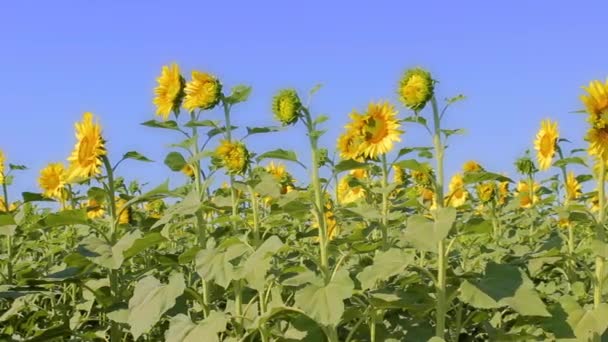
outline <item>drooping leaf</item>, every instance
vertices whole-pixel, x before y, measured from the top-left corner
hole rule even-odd
[[[214,282],[218,285],[227,288],[232,280],[237,279],[238,275],[236,268],[232,265],[231,261],[241,256],[248,251],[248,247],[241,243],[237,243],[224,248],[220,247],[216,248],[211,248],[209,247],[199,252],[196,257],[196,272],[205,280]]]
[[[166,121],[162,121],[150,120],[143,123],[141,124],[148,127],[159,128],[174,130],[179,130],[178,126],[176,122],[172,120]]]
[[[317,284],[311,284],[295,293],[295,303],[300,308],[310,317],[319,323],[326,326],[336,326],[340,323],[344,309],[344,300],[352,296],[354,285],[347,271],[339,270],[327,285],[321,286]]]
[[[187,315],[179,314],[171,319],[169,328],[165,333],[165,342],[197,342],[201,341],[210,342],[219,342],[218,334],[225,331],[228,321],[225,314],[215,311],[211,311],[208,317],[197,324],[193,323]]]
[[[408,265],[412,262],[412,258],[411,254],[406,253],[402,250],[393,248],[386,251],[380,252],[374,256],[373,264],[364,268],[362,272],[357,275],[357,279],[360,281],[362,289],[363,290],[369,289],[375,286],[378,281],[386,280],[395,275],[402,273]]]
[[[153,161],[136,151],[129,151],[123,155],[123,159],[131,159],[140,161],[145,162],[153,162]]]
[[[412,216],[408,220],[406,229],[402,237],[418,249],[426,251],[436,252],[438,242],[447,237],[453,225],[456,218],[456,209],[450,207],[448,208],[439,208],[435,214],[435,220],[430,220],[423,216],[419,215]]]
[[[180,171],[185,167],[187,163],[185,159],[180,152],[170,152],[166,157],[164,161],[165,165],[166,165],[173,171]]]

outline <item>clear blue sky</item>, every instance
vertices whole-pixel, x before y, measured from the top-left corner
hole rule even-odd
[[[439,80],[438,95],[442,98],[462,93],[469,98],[449,112],[448,128],[466,128],[467,135],[453,138],[449,147],[447,167],[451,174],[467,159],[476,159],[492,171],[513,173],[512,161],[530,147],[541,120],[547,116],[559,121],[561,135],[581,145],[585,127],[583,117],[568,112],[582,108],[578,98],[581,86],[593,79],[608,77],[608,45],[606,41],[607,2],[531,1],[382,1],[372,2],[200,1],[7,1],[0,4],[0,104],[0,148],[6,152],[10,162],[31,167],[19,176],[13,191],[36,191],[38,171],[45,163],[65,160],[74,145],[73,124],[87,110],[99,115],[113,160],[129,150],[137,150],[158,162],[152,165],[130,162],[120,172],[123,176],[158,183],[172,173],[161,163],[176,135],[138,125],[154,117],[153,90],[161,65],[177,61],[189,78],[189,70],[200,69],[217,74],[226,87],[245,82],[254,88],[249,102],[235,109],[234,120],[242,126],[259,126],[273,123],[268,105],[275,90],[289,85],[305,92],[317,83],[325,84],[315,100],[314,111],[330,115],[325,145],[333,148],[351,109],[364,109],[370,100],[388,99],[396,103],[395,86],[404,69],[424,65]],[[304,147],[306,141],[301,128],[276,135],[251,138],[251,149],[259,153],[278,146],[295,149],[306,164],[309,157]],[[429,139],[419,127],[407,126],[402,146],[428,145]],[[220,119],[218,111],[207,115]]]

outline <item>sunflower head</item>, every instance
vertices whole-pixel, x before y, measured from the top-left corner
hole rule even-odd
[[[505,204],[507,199],[509,195],[509,182],[507,181],[503,181],[498,184],[498,204],[502,205]]]
[[[563,228],[568,228],[571,224],[570,219],[569,221],[568,217],[564,217],[566,218],[559,218],[557,221],[557,223],[558,227]]]
[[[338,197],[338,202],[342,204],[346,204],[351,203],[365,196],[365,190],[363,186],[357,185],[351,185],[351,181],[355,179],[360,180],[367,178],[367,171],[364,169],[356,169],[350,171],[349,175],[346,176],[341,179],[338,184],[338,189],[337,193]]]
[[[221,96],[222,85],[217,78],[210,74],[193,70],[192,75],[192,80],[186,84],[185,89],[184,107],[189,111],[193,111],[197,109],[208,110],[206,109],[211,109],[219,103]]]
[[[399,136],[402,132],[400,129],[400,125],[397,119],[397,112],[392,104],[385,102],[380,102],[378,103],[370,103],[366,114],[361,118],[356,118],[362,122],[356,122],[356,127],[360,128],[360,132],[362,143],[359,147],[360,153],[365,157],[373,159],[390,151],[393,147],[393,142],[401,140]]]
[[[165,203],[162,199],[158,199],[150,202],[146,202],[144,205],[144,208],[150,218],[159,219],[162,215],[166,207]]]
[[[493,182],[487,182],[485,183],[481,183],[476,186],[477,194],[479,198],[482,202],[488,202],[492,200],[496,191],[496,184]]]
[[[587,134],[585,138],[589,143],[588,153],[589,155],[598,159],[598,161],[608,162],[608,127],[599,128],[591,127]]]
[[[185,164],[183,168],[180,171],[185,175],[191,179],[195,179],[195,172],[196,172],[193,166],[189,164]]]
[[[43,195],[49,198],[62,199],[64,194],[64,187],[66,183],[67,177],[64,167],[63,163],[49,163],[45,168],[40,171],[40,175],[38,179],[39,186],[43,191]]]
[[[408,176],[404,168],[401,167],[397,165],[393,165],[393,179],[394,183],[401,185],[406,183],[407,181]]]
[[[589,115],[589,122],[595,127],[602,128],[608,126],[608,80],[604,83],[598,80],[593,80],[587,87],[583,87],[587,94],[581,96],[580,98],[586,108],[586,110]]]
[[[106,155],[106,151],[103,138],[101,134],[101,125],[94,121],[93,113],[87,112],[83,116],[83,121],[75,123],[75,130],[77,142],[71,156],[67,159],[70,163],[68,179],[89,178],[101,174],[102,156]]]
[[[468,192],[466,190],[464,186],[464,181],[462,176],[459,172],[451,178],[449,185],[449,194],[448,199],[446,204],[455,207],[459,207],[465,203],[468,196]]]
[[[565,184],[566,194],[566,201],[573,201],[577,199],[581,196],[581,185],[576,178],[573,172],[571,171],[570,171],[567,176]]]
[[[95,219],[101,217],[105,214],[105,210],[101,202],[91,197],[88,201],[86,208],[88,218],[93,219]]]
[[[534,182],[531,189],[529,183],[524,181],[520,181],[517,186],[517,195],[519,199],[521,208],[529,208],[539,201],[538,195],[536,194],[540,186],[538,183]]]
[[[5,176],[4,177],[5,167],[5,162],[6,158],[4,153],[1,149],[0,151],[0,185],[3,184],[4,184],[4,180]]]
[[[238,141],[234,142],[227,140],[222,140],[215,151],[214,156],[219,163],[220,166],[225,167],[230,174],[243,174],[246,170],[249,164],[249,153],[244,144]]]
[[[117,210],[120,214],[119,216],[118,223],[121,224],[125,225],[130,223],[131,219],[131,208],[129,207],[125,207],[127,200],[124,199],[120,197],[119,197],[117,198],[116,199],[116,206]]]
[[[473,172],[482,171],[483,169],[480,164],[473,160],[469,160],[463,164],[463,172],[467,173],[469,172]]]
[[[297,93],[294,89],[283,89],[278,92],[273,98],[272,105],[272,111],[276,119],[281,122],[282,125],[285,126],[295,123],[299,118],[302,105]]]
[[[163,120],[167,120],[171,112],[178,113],[184,94],[183,87],[184,89],[185,81],[180,73],[179,66],[175,63],[168,66],[162,66],[161,74],[157,79],[158,86],[154,89],[155,97],[153,102],[156,106],[156,115],[160,116]]]
[[[403,75],[399,83],[398,95],[402,103],[411,110],[418,111],[422,110],[433,95],[434,89],[434,81],[431,77],[431,74],[427,71],[421,68],[414,68],[406,71]]]
[[[346,131],[341,135],[339,137],[337,141],[337,148],[339,152],[341,158],[346,160],[350,159],[362,162],[364,158],[360,149],[360,147],[363,142],[363,138],[361,134],[360,128],[352,126],[353,122],[351,125],[346,125]]]
[[[534,142],[534,147],[537,152],[537,158],[540,170],[547,170],[551,165],[551,163],[556,151],[556,144],[559,136],[557,123],[547,119],[541,122],[541,127]]]
[[[292,176],[288,173],[284,164],[280,163],[275,164],[274,162],[270,162],[266,167],[265,170],[278,182],[281,187],[281,194],[284,194],[293,190],[293,186],[294,180]]]

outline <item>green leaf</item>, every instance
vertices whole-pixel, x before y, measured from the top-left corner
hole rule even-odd
[[[196,259],[196,271],[204,280],[213,281],[218,285],[224,288],[227,288],[231,281],[238,278],[238,272],[231,262],[235,259],[240,257],[248,251],[248,247],[239,241],[239,242],[224,248],[221,247],[217,248],[208,247],[197,254]]]
[[[158,232],[148,232],[142,237],[138,239],[132,244],[130,248],[126,249],[123,253],[124,259],[126,260],[149,248],[150,247],[161,243],[167,240]]]
[[[133,295],[129,301],[128,307],[129,307],[128,323],[130,326],[130,331],[136,341],[142,334],[148,332],[159,320],[164,313],[175,305],[177,299],[185,290],[185,284],[183,274],[174,271],[169,277],[168,284],[164,285],[157,279],[152,276],[147,276],[136,283],[134,290]]]
[[[426,163],[419,163],[417,160],[413,159],[407,159],[409,160],[405,160],[397,162],[393,165],[406,169],[408,169],[421,172],[429,172],[430,168],[430,166]]]
[[[165,165],[166,165],[173,171],[180,171],[185,167],[187,163],[183,156],[178,152],[170,152],[166,157],[164,161]]]
[[[290,161],[295,162],[299,164],[305,168],[305,167],[302,163],[298,161],[296,153],[294,151],[281,149],[275,149],[277,150],[270,151],[263,153],[256,158],[257,162],[259,162],[264,159],[278,159]]]
[[[23,165],[9,164],[9,169],[12,170],[27,170],[27,167]]]
[[[271,175],[266,173],[260,175],[261,181],[255,185],[254,189],[255,193],[259,194],[263,197],[268,196],[276,198],[280,195],[281,188],[277,180]]]
[[[230,95],[226,98],[225,97],[226,102],[230,104],[234,104],[246,101],[248,98],[251,92],[252,88],[249,86],[242,85],[238,85],[233,87]]]
[[[263,293],[266,283],[266,275],[271,266],[271,258],[277,251],[283,247],[282,241],[276,236],[271,236],[269,239],[265,240],[263,244],[259,246],[257,250],[248,257],[243,266],[243,275],[246,280],[248,286]]]
[[[131,159],[146,162],[154,162],[138,152],[136,151],[129,151],[123,155],[123,159]]]
[[[426,251],[436,252],[438,242],[447,237],[451,229],[456,218],[456,209],[450,207],[448,208],[439,208],[435,213],[435,221],[430,220],[420,215],[414,215],[409,218],[405,232],[403,234],[403,238],[418,249]]]
[[[171,319],[169,328],[165,333],[165,342],[197,342],[201,341],[210,342],[219,342],[220,340],[217,335],[222,332],[226,331],[226,326],[228,322],[226,314],[215,311],[211,311],[207,318],[197,324],[193,323],[187,315],[179,314]]]
[[[549,317],[550,315],[538,294],[534,289],[533,283],[526,277],[524,273],[515,266],[490,262],[487,264],[484,277],[479,281],[475,282],[463,281],[460,288],[460,297],[462,301],[474,307],[482,309],[496,308],[508,306],[524,316],[538,316]]]
[[[468,172],[464,174],[463,180],[465,184],[470,184],[487,181],[501,181],[499,182],[507,181],[513,184],[513,180],[507,177],[498,174],[485,171],[477,171],[475,172]]]
[[[137,230],[125,234],[113,247],[104,240],[93,236],[85,239],[78,248],[78,252],[94,263],[100,266],[111,269],[119,269],[125,259],[124,252],[132,247],[137,239],[141,238],[141,232]]]
[[[191,121],[187,122],[184,126],[192,128],[193,127],[216,127],[219,125],[219,121],[207,120],[204,120],[200,121]]]
[[[566,166],[570,164],[576,164],[584,166],[588,166],[587,165],[584,160],[580,157],[567,157],[569,158],[560,159],[556,160],[553,164],[554,167],[561,167]]]
[[[88,220],[86,213],[86,209],[79,209],[75,210],[66,210],[55,213],[50,214],[43,218],[38,224],[44,227],[52,227],[72,225],[79,224],[87,224]]]
[[[357,274],[357,279],[360,281],[362,290],[370,289],[376,285],[378,281],[384,281],[395,275],[402,273],[405,269],[412,261],[412,255],[404,252],[403,250],[393,248],[387,251],[380,252],[374,256],[373,264],[364,268],[361,273]]]
[[[176,122],[172,120],[166,121],[162,121],[150,120],[143,123],[141,124],[148,127],[159,128],[174,130],[179,130],[178,126]]]
[[[8,214],[0,214],[0,237],[1,235],[8,236],[12,236],[15,234],[17,226],[15,221],[12,215]]]
[[[599,256],[605,259],[608,258],[608,244],[600,240],[596,239],[594,239],[591,243],[591,247],[593,251],[594,255]]]
[[[466,133],[467,132],[463,129],[442,129],[441,131],[446,137],[446,138],[452,135],[461,135]]]
[[[344,300],[351,297],[355,286],[349,276],[348,272],[342,269],[336,273],[328,285],[320,286],[316,284],[311,284],[295,293],[295,304],[305,312],[310,317],[319,323],[326,326],[336,326],[340,323],[344,309]]]
[[[445,100],[448,106],[452,104],[466,99],[466,96],[462,95],[464,94],[460,94],[450,98],[446,98]]]
[[[356,169],[365,169],[369,167],[369,164],[362,162],[360,162],[350,159],[346,160],[343,160],[338,163],[334,168],[334,173],[338,174],[342,172],[348,171]]]
[[[48,202],[54,202],[54,200],[43,196],[42,194],[38,193],[27,192],[23,192],[22,195],[24,203],[31,202],[43,201]]]
[[[247,133],[248,136],[256,134],[260,134],[273,132],[277,132],[285,129],[284,127],[276,126],[270,126],[268,127],[246,127]]]

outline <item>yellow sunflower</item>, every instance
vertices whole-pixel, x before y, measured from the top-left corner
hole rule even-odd
[[[577,180],[573,172],[571,171],[570,171],[567,176],[566,183],[565,181],[566,195],[566,201],[568,201],[575,200],[581,196],[581,185]]]
[[[337,141],[337,148],[340,153],[340,157],[343,159],[350,159],[362,162],[364,159],[360,147],[362,144],[364,139],[361,132],[365,124],[364,120],[364,116],[355,111],[349,114],[352,121],[345,126],[346,131],[341,135],[339,137]]]
[[[534,147],[537,152],[537,159],[539,163],[539,170],[547,170],[550,166],[556,150],[556,143],[559,136],[557,122],[552,122],[548,119],[541,122],[541,127],[534,142]]]
[[[184,106],[187,110],[192,111],[196,109],[202,109],[204,110],[213,108],[219,102],[221,93],[221,83],[213,76],[209,74],[197,71],[192,71],[192,80],[186,84],[185,91]]]
[[[281,186],[281,194],[287,193],[293,190],[293,183],[294,181],[292,176],[287,172],[284,164],[280,163],[275,164],[274,162],[270,162],[266,167],[266,171],[273,176],[273,177]]]
[[[225,167],[230,174],[242,174],[247,168],[249,161],[249,153],[244,144],[238,141],[234,142],[226,140],[222,140],[217,148],[215,152],[215,156],[220,162],[221,166]]]
[[[571,224],[570,220],[566,217],[564,218],[559,218],[557,221],[557,223],[558,227],[563,228],[568,228]]]
[[[596,157],[600,160],[604,162],[608,162],[608,127],[598,128],[593,127],[587,132],[586,139],[589,143],[589,147],[588,151],[589,155]]]
[[[599,194],[596,192],[591,199],[590,203],[591,205],[591,211],[594,212],[598,212],[600,207],[599,202]]]
[[[590,115],[589,120],[592,125],[598,128],[602,128],[608,126],[608,80],[604,83],[598,80],[590,82],[589,87],[583,87],[587,93],[587,95],[581,95],[580,99],[584,104],[589,115]]]
[[[434,191],[431,189],[420,186],[418,186],[417,189],[418,194],[422,199],[424,201],[434,201]]]
[[[181,76],[179,68],[177,64],[173,64],[169,66],[163,66],[160,77],[157,80],[158,86],[153,90],[156,96],[153,101],[157,108],[156,115],[160,116],[163,120],[167,120],[171,112],[179,109],[181,101],[183,97],[184,78]]]
[[[467,173],[468,172],[472,172],[481,171],[482,169],[481,165],[477,163],[477,162],[473,160],[469,160],[463,164],[463,172]]]
[[[8,207],[8,211],[7,208],[6,203],[4,197],[0,196],[0,212],[4,213],[11,212],[15,211],[17,208],[17,203],[15,202],[11,203]]]
[[[5,156],[2,150],[0,150],[0,185],[3,184],[4,184],[4,171],[5,165],[4,167],[6,157]]]
[[[361,180],[367,178],[367,172],[363,169],[357,169],[355,170],[351,170],[349,174],[341,179],[338,184],[338,202],[341,204],[346,204],[351,203],[365,196],[365,189],[361,186],[351,186],[349,183],[353,178]]]
[[[361,154],[368,158],[373,159],[390,151],[393,147],[393,142],[397,142],[401,141],[399,135],[403,132],[399,129],[400,125],[396,117],[397,112],[392,105],[387,102],[381,102],[377,103],[369,103],[368,110],[363,120],[363,125],[361,128],[362,143],[359,147]]]
[[[530,191],[530,187],[528,181],[520,181],[517,186],[517,190],[516,195],[518,196],[520,203],[520,207],[525,208],[529,208],[539,201],[539,198],[536,193],[540,187],[539,183],[534,182],[533,184],[532,191]]]
[[[503,181],[499,183],[498,188],[498,204],[503,205],[505,204],[509,194],[509,182],[507,181]]]
[[[406,71],[402,77],[399,84],[398,94],[400,99],[404,105],[412,110],[417,111],[422,110],[426,104],[431,98],[433,95],[434,87],[434,83],[429,72],[420,68],[415,68]]]
[[[301,108],[301,103],[296,91],[293,89],[285,89],[280,91],[273,99],[272,106],[272,110],[274,115],[276,119],[280,121],[284,126],[295,123],[297,121]]]
[[[83,116],[83,120],[75,124],[75,128],[77,141],[74,150],[68,160],[70,163],[68,179],[79,178],[89,178],[97,175],[101,173],[101,157],[106,154],[104,143],[101,133],[101,125],[97,122],[93,122],[93,113],[87,112]]]
[[[101,204],[96,200],[91,198],[88,201],[86,209],[87,209],[87,214],[88,218],[93,219],[101,217],[105,214],[105,210]]]
[[[125,209],[125,205],[128,201],[124,199],[120,197],[116,198],[116,205],[117,213],[120,213],[118,223],[121,224],[129,224],[129,223],[131,219],[131,208],[127,206]]]
[[[165,203],[162,199],[158,199],[150,202],[146,202],[144,205],[144,208],[147,213],[148,217],[156,219],[159,219],[162,215],[166,207]]]
[[[496,189],[496,184],[492,182],[487,182],[485,183],[481,183],[476,186],[477,194],[479,198],[482,202],[487,202],[491,201],[494,196]]]
[[[182,173],[188,177],[192,179],[196,178],[195,177],[195,171],[194,167],[189,164],[186,164],[181,170]]]
[[[67,175],[65,171],[63,163],[50,163],[45,168],[40,171],[40,175],[38,181],[39,185],[43,191],[43,195],[49,198],[61,199],[63,196],[64,187],[66,183]]]
[[[405,169],[399,166],[395,165],[393,165],[393,182],[400,185],[405,183],[407,179],[407,175]]]
[[[449,185],[449,194],[447,204],[454,207],[459,207],[465,203],[468,196],[468,192],[466,190],[464,186],[464,181],[462,176],[459,172],[451,178]]]

